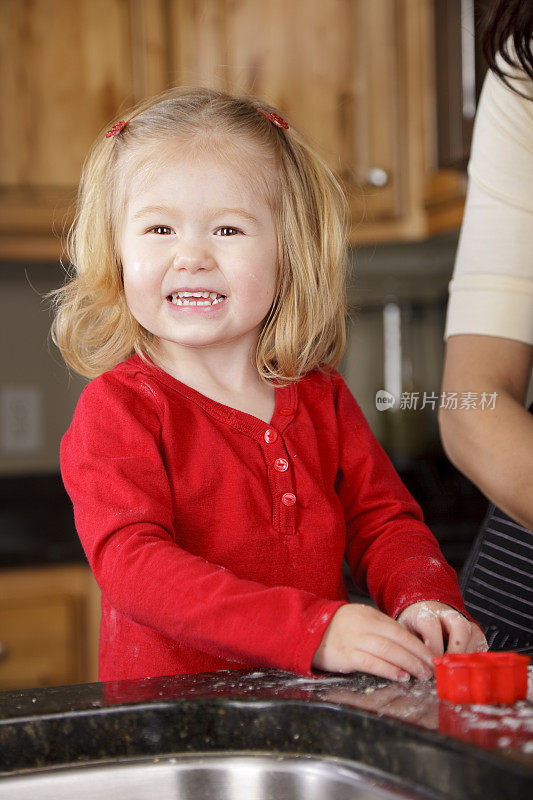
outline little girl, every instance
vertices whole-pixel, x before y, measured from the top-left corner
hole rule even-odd
[[[400,481],[336,370],[345,342],[346,201],[339,184],[323,161],[273,108],[252,98],[195,88],[173,90],[144,103],[97,140],[84,167],[69,255],[74,270],[66,285],[57,291],[53,336],[69,366],[93,379],[83,392],[60,450],[63,479],[74,504],[77,531],[102,592],[100,680],[267,666],[313,676],[315,670],[346,672],[361,670],[395,680],[430,677],[433,655],[484,648],[482,631],[467,619],[455,576],[422,520],[421,511]],[[369,592],[379,609],[349,602],[341,570],[346,556],[355,582]]]

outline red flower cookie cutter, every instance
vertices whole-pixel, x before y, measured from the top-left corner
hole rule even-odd
[[[510,652],[484,652],[467,654],[446,654],[439,658],[434,658],[437,691],[440,699],[459,704],[490,704],[494,703],[511,704],[527,696],[527,667],[530,661],[528,656]]]

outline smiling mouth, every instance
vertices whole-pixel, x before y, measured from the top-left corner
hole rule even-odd
[[[211,292],[207,291],[191,292],[179,292],[170,294],[167,298],[172,304],[182,306],[211,306],[220,303],[227,298],[225,295],[215,292]]]

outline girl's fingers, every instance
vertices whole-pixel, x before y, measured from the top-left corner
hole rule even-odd
[[[397,641],[378,634],[368,634],[359,638],[354,653],[359,661],[364,654],[371,658],[376,658],[396,668],[401,672],[406,673],[422,680],[428,680],[433,674],[432,663],[427,661],[426,648],[422,646],[422,657],[419,656],[406,646],[404,641]],[[421,644],[419,640],[415,640],[416,644]],[[394,678],[400,681],[401,678]]]
[[[398,619],[399,623],[414,635],[422,640],[433,656],[441,656],[444,651],[444,645],[441,624],[437,612],[429,608],[422,605],[419,608],[416,604],[404,610]]]
[[[433,674],[434,668],[432,660],[432,656],[427,647],[413,634],[409,634],[409,643],[402,638],[401,641],[386,639],[384,648],[380,655],[421,680],[428,680]]]
[[[474,624],[473,629],[468,648],[467,652],[484,652],[488,650],[488,644],[485,636],[482,630],[476,625]]]
[[[411,656],[410,665],[420,662],[419,668],[424,665],[433,670],[432,654],[420,639],[395,620],[376,610],[368,609],[365,613],[365,627],[360,629],[358,638],[353,640],[354,649],[368,651],[369,647],[360,645],[362,641],[372,640],[379,649],[377,655],[387,661],[394,661],[389,652],[384,653],[383,648],[387,644],[399,647]],[[413,670],[410,674],[416,674]]]
[[[364,671],[393,680],[409,680],[409,674],[426,681],[433,673],[432,654],[420,639],[392,619],[381,612],[371,608],[354,604],[345,604],[337,610],[325,631],[322,640],[313,657],[312,664],[316,668],[334,672],[343,672]]]
[[[478,626],[469,622],[460,612],[437,601],[421,601],[406,608],[398,617],[398,623],[422,638],[427,646],[435,656],[440,656],[445,651],[450,653],[471,652],[478,652],[488,649],[484,634]]]
[[[450,610],[441,611],[439,615],[442,621],[442,625],[448,635],[448,644],[446,650],[449,653],[456,653],[467,652],[469,647],[472,630],[470,623],[463,615],[456,611],[449,609]]]
[[[407,622],[409,628],[414,634],[418,634],[432,654],[434,656],[442,656],[444,652],[444,647],[443,634],[441,624],[437,614],[431,615],[419,615],[412,621]]]
[[[352,651],[350,661],[351,662],[349,672],[358,671],[372,674],[387,679],[395,681],[406,682],[410,680],[410,673],[391,663],[373,654],[363,651]]]
[[[417,636],[416,631],[413,627],[411,622],[408,618],[404,623],[400,624],[396,621],[387,617],[383,628],[376,629],[376,633],[382,634],[384,638],[396,643],[406,650],[433,670],[432,654],[424,642]]]

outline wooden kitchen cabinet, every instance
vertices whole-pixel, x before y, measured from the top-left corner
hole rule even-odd
[[[69,204],[73,202],[83,160],[91,142],[106,123],[135,101],[176,84],[200,84],[231,91],[253,93],[279,106],[320,150],[345,183],[350,199],[353,243],[416,239],[459,226],[461,220],[465,184],[461,174],[436,169],[433,0],[193,0],[5,0],[0,4],[1,100],[5,112],[0,123],[0,258],[56,258],[60,252],[60,234],[70,220]]]
[[[0,575],[0,691],[97,681],[97,658],[100,597],[98,588],[88,567],[81,565],[3,570]]]
[[[352,218],[351,237],[352,244],[423,238],[460,226],[464,202],[465,182],[462,174],[437,169],[434,18],[434,0],[284,0],[268,0],[260,5],[252,0],[170,0],[168,25],[173,46],[171,69],[178,82],[253,93],[278,105],[321,151],[332,168],[341,176],[348,192]]]
[[[0,258],[56,259],[60,252],[60,235],[71,220],[71,208],[85,155],[97,132],[118,112],[145,93],[142,46],[138,47],[135,22],[138,3],[125,0],[3,0],[0,4],[0,98],[3,111],[0,127]],[[152,63],[161,61],[160,54],[151,53]]]

